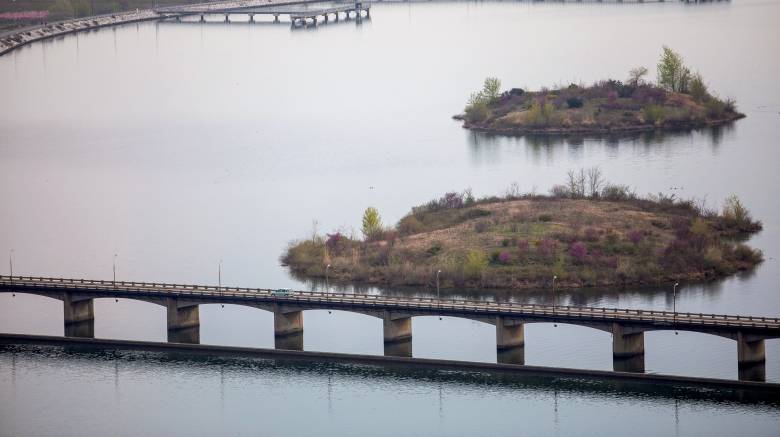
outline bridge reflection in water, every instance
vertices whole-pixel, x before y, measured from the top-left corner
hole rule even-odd
[[[491,324],[496,327],[496,350],[499,363],[524,365],[524,326],[528,323],[563,323],[589,327],[611,333],[613,340],[613,367],[615,371],[644,372],[644,332],[660,330],[693,331],[730,338],[737,342],[737,360],[740,380],[765,381],[765,338],[780,338],[780,319],[761,317],[682,313],[628,309],[560,306],[485,302],[311,292],[276,293],[267,289],[118,281],[10,276],[0,276],[0,292],[27,293],[50,297],[63,301],[65,335],[73,337],[94,337],[94,299],[107,297],[141,300],[161,305],[167,308],[168,341],[179,343],[200,343],[199,304],[232,304],[248,306],[273,312],[276,349],[303,350],[303,311],[319,309],[349,311],[376,317],[383,321],[385,356],[412,357],[412,318],[416,316],[445,316],[465,318]]]

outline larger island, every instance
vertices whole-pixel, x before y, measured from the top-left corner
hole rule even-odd
[[[570,172],[567,183],[553,188],[550,195],[523,194],[513,191],[504,196],[476,199],[468,192],[450,193],[415,208],[392,228],[383,228],[377,209],[367,208],[363,218],[363,239],[337,232],[293,242],[282,256],[282,261],[296,273],[308,277],[324,277],[329,274],[329,280],[384,285],[434,285],[438,274],[441,287],[513,288],[518,289],[547,287],[554,276],[561,287],[646,285],[678,281],[702,281],[726,276],[742,270],[749,270],[762,261],[762,253],[743,244],[741,240],[762,228],[737,197],[729,197],[718,213],[692,201],[682,201],[663,195],[640,197],[626,187],[604,183],[597,168]]]

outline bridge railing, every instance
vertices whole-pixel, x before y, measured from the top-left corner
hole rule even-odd
[[[679,323],[720,326],[740,326],[774,328],[780,329],[780,318],[682,312],[672,312],[660,310],[627,309],[600,307],[576,307],[572,306],[454,299],[438,299],[431,297],[403,297],[380,295],[360,295],[352,293],[336,293],[312,291],[291,291],[287,296],[274,294],[273,289],[148,282],[100,280],[21,276],[0,276],[0,284],[30,287],[77,288],[97,287],[102,292],[121,294],[128,293],[145,293],[151,295],[249,299],[300,302],[335,303],[389,307],[417,308],[435,311],[439,310],[479,312],[504,312],[565,318],[580,318],[614,320],[626,320],[674,324]]]

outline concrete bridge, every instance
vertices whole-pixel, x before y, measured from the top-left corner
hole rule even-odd
[[[268,3],[256,5],[222,3],[208,4],[196,4],[167,7],[153,9],[161,16],[172,17],[179,22],[182,17],[193,16],[199,16],[199,22],[205,22],[208,15],[219,15],[224,16],[224,21],[229,23],[231,15],[238,15],[247,16],[250,22],[254,22],[257,15],[273,16],[275,22],[279,22],[279,16],[288,16],[293,27],[312,25],[316,26],[319,18],[327,24],[332,14],[334,21],[339,21],[342,14],[346,20],[353,18],[359,21],[363,18],[370,18],[370,4],[366,4],[361,0],[342,2],[338,0],[333,5],[325,6],[313,6],[324,2],[315,0],[280,2],[274,6]]]
[[[167,310],[168,342],[199,343],[199,304],[231,304],[248,306],[273,312],[276,349],[303,350],[303,311],[321,309],[356,312],[378,318],[383,321],[385,355],[412,357],[412,317],[437,315],[464,318],[491,324],[496,327],[496,345],[499,363],[524,364],[524,325],[528,323],[561,323],[583,326],[611,333],[613,338],[613,361],[615,371],[644,372],[644,332],[658,330],[692,331],[725,337],[736,341],[739,376],[741,380],[765,381],[765,339],[780,338],[780,319],[774,318],[609,308],[577,307],[418,298],[294,291],[282,295],[268,289],[117,281],[11,276],[0,276],[0,292],[37,294],[63,301],[65,335],[75,337],[94,337],[94,318],[93,299],[98,298],[117,298],[141,300],[164,306]]]

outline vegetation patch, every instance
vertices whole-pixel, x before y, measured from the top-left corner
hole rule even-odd
[[[762,253],[745,245],[742,241],[762,228],[736,196],[727,198],[720,211],[709,210],[703,204],[662,194],[641,197],[625,186],[606,183],[598,168],[570,172],[564,184],[554,186],[549,195],[521,194],[515,186],[504,196],[475,199],[470,192],[450,193],[414,208],[393,227],[383,227],[377,210],[369,207],[363,217],[363,239],[348,237],[339,232],[292,242],[280,260],[299,275],[324,278],[328,264],[330,278],[338,281],[393,285],[433,285],[438,270],[442,287],[539,288],[548,285],[555,275],[561,287],[614,286],[652,284],[684,280],[695,281],[714,279],[752,268],[762,261]]]
[[[530,92],[516,87],[501,93],[501,82],[495,78],[486,78],[482,91],[472,94],[463,113],[454,117],[464,121],[464,127],[487,132],[509,134],[571,134],[643,131],[659,129],[678,130],[720,125],[742,118],[744,114],[737,112],[735,100],[720,98],[710,92],[702,76],[686,67],[681,56],[665,46],[659,63],[656,83],[646,82],[647,68],[638,67],[631,70],[625,82],[612,79],[586,86],[575,84]]]

